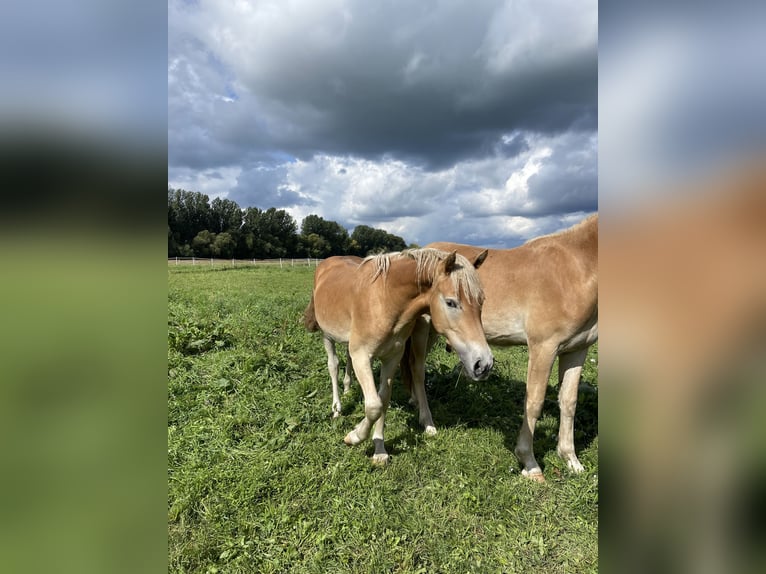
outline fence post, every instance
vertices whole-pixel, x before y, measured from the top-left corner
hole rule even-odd
[[[176,265],[180,264],[179,263],[179,260],[177,256],[176,255],[175,261],[176,259]]]
[[[281,256],[280,258],[280,269],[284,268],[283,267],[283,262]]]
[[[213,259],[211,256],[210,261],[211,266],[213,266]]]
[[[194,265],[196,265],[196,261],[195,257],[192,257],[193,266]]]

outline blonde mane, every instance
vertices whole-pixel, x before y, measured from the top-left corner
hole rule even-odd
[[[415,260],[416,264],[416,272],[419,289],[423,282],[432,284],[436,278],[438,266],[450,253],[430,248],[411,249],[400,252],[394,252],[368,256],[361,262],[360,267],[369,262],[374,265],[374,271],[370,281],[374,282],[378,277],[387,277],[392,260],[407,258]],[[470,302],[483,302],[484,294],[479,277],[472,263],[460,254],[456,254],[455,268],[451,274],[453,285],[457,292],[461,289]]]

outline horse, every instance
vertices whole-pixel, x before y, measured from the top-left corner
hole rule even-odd
[[[533,436],[536,423],[541,414],[547,384],[555,359],[559,358],[559,390],[560,424],[557,451],[573,472],[582,472],[584,468],[576,456],[574,445],[574,420],[581,372],[589,347],[598,340],[598,214],[593,214],[566,230],[533,239],[519,247],[503,250],[490,249],[485,261],[478,270],[485,292],[482,321],[487,340],[491,345],[504,346],[527,345],[529,349],[524,417],[514,452],[523,467],[522,475],[541,482],[545,479],[533,453]],[[402,360],[402,377],[406,386],[412,384],[413,400],[420,409],[420,421],[430,433],[436,432],[424,390],[425,358],[436,337],[425,316],[416,325]],[[438,241],[427,246],[442,250],[453,250],[469,258],[481,252],[484,248]]]
[[[321,330],[328,355],[334,354],[334,342],[347,343],[352,365],[364,396],[365,418],[343,438],[346,445],[356,445],[366,440],[373,425],[374,465],[384,465],[390,460],[384,445],[384,420],[390,399],[393,377],[416,321],[423,313],[429,313],[434,331],[444,335],[456,351],[469,377],[475,380],[483,380],[489,375],[493,362],[493,357],[484,335],[481,322],[481,312],[485,295],[476,269],[484,262],[487,253],[481,252],[470,260],[455,252],[446,252],[434,249],[414,249],[366,257],[359,263],[346,257],[329,257],[317,266],[311,300],[304,313],[304,324],[309,331]],[[371,363],[373,357],[381,360],[379,391],[375,386]],[[327,366],[332,366],[337,360],[330,357]]]
[[[339,361],[336,351],[335,343],[331,338],[323,337],[323,341],[328,360],[327,364],[331,379],[332,391],[332,417],[336,418],[340,415],[342,407],[338,387]],[[351,359],[348,345],[345,345],[346,359],[343,381],[343,395],[347,394],[350,390],[350,387],[353,380],[353,372]],[[336,260],[339,266],[345,264],[351,269],[356,269],[363,261],[362,257],[354,256],[337,256]],[[309,330],[317,330],[315,326]]]

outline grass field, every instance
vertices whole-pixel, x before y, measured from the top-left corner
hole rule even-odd
[[[307,333],[299,321],[311,292],[313,268],[237,268],[168,267],[168,514],[169,572],[346,572],[350,573],[597,572],[598,489],[597,348],[592,348],[586,363],[575,425],[575,445],[586,472],[573,476],[554,452],[559,415],[553,378],[535,437],[535,452],[548,482],[541,484],[521,478],[513,450],[522,417],[527,348],[494,349],[496,364],[488,381],[474,382],[457,372],[458,360],[438,344],[427,363],[428,396],[439,434],[426,437],[400,385],[396,385],[387,418],[386,445],[392,462],[383,469],[371,467],[372,441],[351,448],[341,439],[364,416],[359,386],[343,398],[343,417],[330,418],[331,393],[321,336]]]

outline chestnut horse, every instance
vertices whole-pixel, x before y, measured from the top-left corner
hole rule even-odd
[[[524,417],[514,452],[523,466],[523,475],[541,481],[545,479],[533,453],[533,436],[536,423],[541,414],[544,399],[554,360],[559,356],[559,384],[560,426],[557,451],[572,471],[581,472],[583,468],[575,453],[573,431],[580,376],[588,348],[598,339],[598,283],[597,279],[598,215],[594,214],[567,230],[531,240],[519,247],[506,250],[491,250],[478,271],[486,296],[481,319],[489,344],[500,346],[527,345],[529,350]],[[429,433],[435,432],[424,389],[425,356],[436,338],[424,317],[415,327],[409,348],[402,362],[402,371],[405,384],[411,381],[414,401],[419,405],[421,422]],[[432,243],[429,247],[455,251],[469,258],[481,252],[482,248],[450,243]]]
[[[475,380],[486,379],[492,366],[493,358],[482,329],[481,312],[484,296],[477,269],[487,255],[484,251],[470,261],[455,252],[448,253],[433,249],[417,249],[368,257],[360,263],[345,257],[331,257],[321,262],[316,270],[311,301],[304,314],[304,323],[310,331],[322,330],[327,354],[334,354],[334,342],[348,343],[351,362],[364,395],[365,417],[343,440],[348,445],[357,445],[368,437],[373,423],[374,464],[386,464],[389,458],[384,445],[384,420],[390,399],[393,377],[403,353],[405,344],[418,318],[426,312],[431,316],[433,328],[446,337],[458,354],[468,375]],[[381,360],[380,387],[376,389],[370,361],[376,357]],[[328,365],[335,364],[330,358]]]

